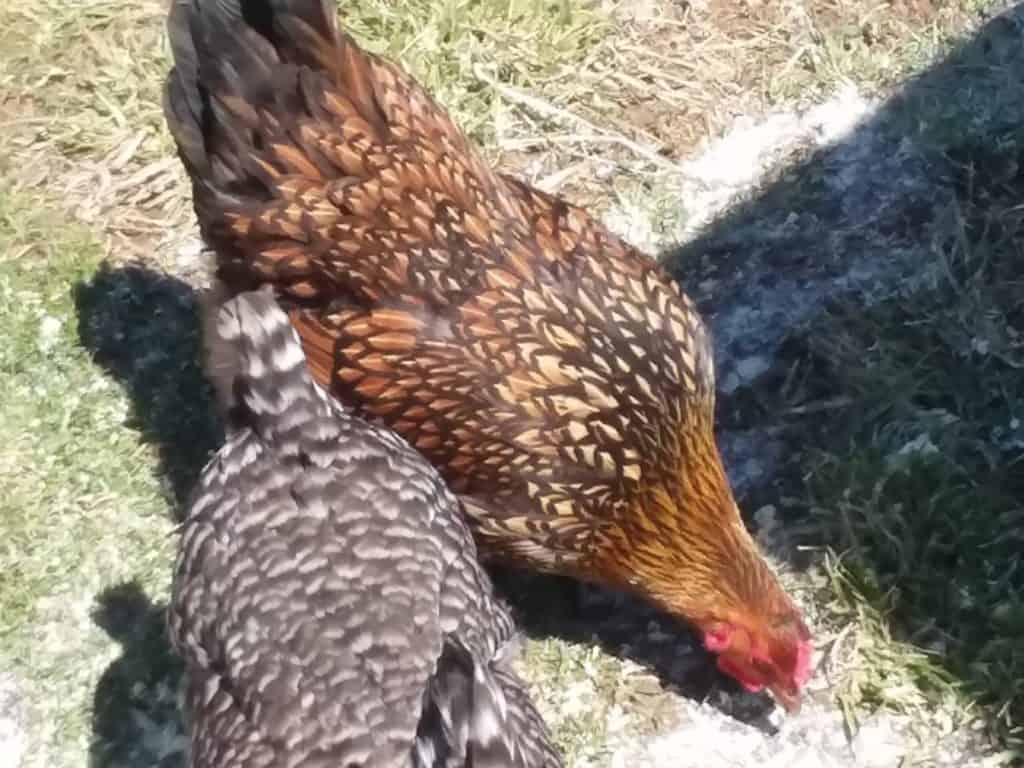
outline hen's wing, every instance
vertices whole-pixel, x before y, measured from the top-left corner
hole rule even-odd
[[[197,217],[220,257],[220,275],[236,290],[271,282],[288,304],[315,376],[342,399],[387,422],[426,455],[463,499],[486,545],[544,568],[563,569],[601,547],[602,531],[622,517],[643,475],[677,471],[674,454],[688,398],[701,402],[699,416],[710,409],[712,366],[706,332],[689,302],[655,264],[617,239],[580,210],[494,174],[430,97],[397,67],[360,50],[337,26],[332,10],[320,0],[265,0],[261,3],[192,0],[175,6],[170,27],[177,65],[167,85],[167,118],[194,183]]]

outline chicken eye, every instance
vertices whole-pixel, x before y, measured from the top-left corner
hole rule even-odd
[[[774,676],[775,670],[775,665],[771,662],[765,659],[757,657],[751,657],[751,666],[758,675],[768,679]]]

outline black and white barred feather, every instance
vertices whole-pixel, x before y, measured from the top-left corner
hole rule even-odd
[[[399,437],[348,414],[311,381],[296,333],[269,293],[245,293],[223,305],[214,323],[207,324],[211,371],[228,408],[227,442],[204,469],[183,529],[168,618],[173,645],[186,663],[191,767],[206,768],[281,766],[550,767],[561,765],[542,720],[507,660],[515,640],[512,618],[494,595],[456,501],[432,468]]]

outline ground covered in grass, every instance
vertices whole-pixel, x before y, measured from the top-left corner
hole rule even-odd
[[[101,257],[97,242],[87,231],[38,199],[6,188],[0,194],[0,315],[6,338],[0,350],[4,405],[0,421],[0,474],[3,478],[4,534],[0,555],[4,576],[0,583],[0,670],[12,692],[5,715],[17,721],[28,735],[23,744],[25,765],[83,765],[88,754],[102,749],[97,734],[125,727],[120,722],[137,704],[139,719],[155,705],[148,690],[131,691],[114,679],[118,697],[103,686],[119,663],[118,632],[138,633],[142,627],[105,619],[104,597],[136,581],[141,599],[161,600],[168,590],[167,570],[174,548],[167,502],[154,468],[154,450],[143,443],[132,421],[131,394],[96,364],[81,341],[82,321],[71,288],[92,277]],[[161,668],[171,663],[162,642],[156,642],[144,676],[162,677]]]
[[[1024,260],[1021,225],[1024,100],[1024,15],[1003,3],[968,0],[717,2],[538,0],[373,0],[342,5],[345,21],[362,40],[408,65],[502,167],[593,207],[637,244],[660,253],[705,309],[715,331],[720,370],[722,440],[730,469],[761,538],[816,626],[818,673],[804,714],[781,723],[764,698],[744,696],[713,676],[691,639],[633,600],[585,589],[580,609],[557,582],[501,578],[531,634],[524,665],[570,765],[785,766],[1000,765],[1024,760],[1024,577],[1019,562],[1024,526]],[[5,533],[0,554],[0,737],[25,766],[180,765],[182,741],[175,699],[179,671],[163,639],[162,618],[180,503],[219,434],[197,366],[193,285],[202,276],[184,179],[163,126],[158,93],[167,65],[162,2],[11,0],[0,8],[0,311],[6,338],[0,349],[0,495]]]

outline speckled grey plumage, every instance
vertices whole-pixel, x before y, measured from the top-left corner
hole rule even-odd
[[[212,329],[222,376],[233,371],[227,442],[205,468],[183,527],[169,614],[171,641],[186,663],[191,766],[559,766],[543,722],[509,663],[515,629],[507,610],[496,601],[456,502],[433,469],[401,439],[342,411],[310,379],[298,340],[286,317],[267,293],[248,293],[225,304]]]

